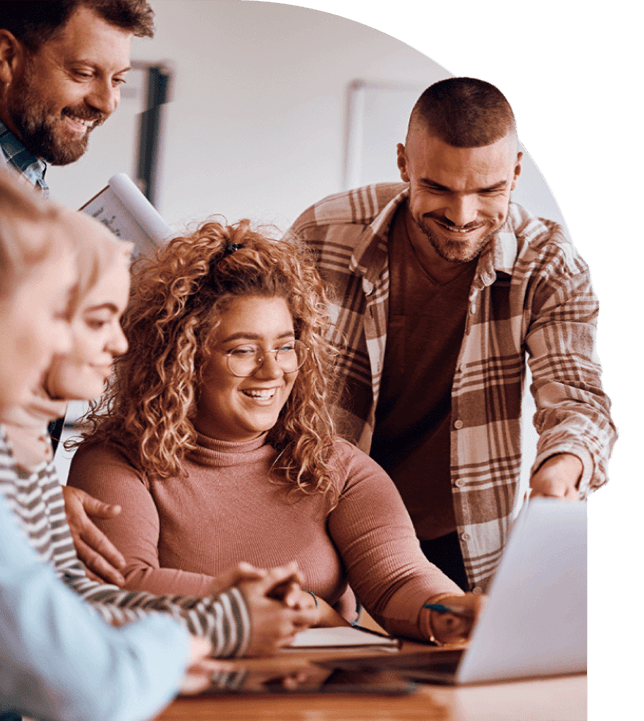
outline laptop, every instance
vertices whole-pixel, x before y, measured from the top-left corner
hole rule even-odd
[[[439,649],[417,653],[325,660],[320,665],[338,668],[370,670],[395,670],[410,679],[434,683],[463,684],[505,681],[511,679],[585,673],[587,666],[587,508],[585,502],[538,498],[526,503],[516,520],[490,588],[486,606],[465,649]]]

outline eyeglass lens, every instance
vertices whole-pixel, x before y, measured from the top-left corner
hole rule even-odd
[[[254,374],[262,365],[268,353],[272,353],[281,370],[286,373],[294,372],[300,368],[304,362],[307,349],[302,342],[297,340],[283,344],[278,348],[266,351],[256,346],[248,345],[243,345],[233,349],[226,354],[229,369],[233,375],[240,377],[246,377]]]

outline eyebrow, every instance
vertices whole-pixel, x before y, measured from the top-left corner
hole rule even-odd
[[[110,302],[105,303],[89,307],[84,309],[84,313],[99,311],[104,309],[110,311],[114,313],[118,313],[119,309],[116,305]]]
[[[231,335],[226,338],[221,340],[222,343],[227,343],[236,340],[244,339],[253,340],[263,340],[264,336],[260,334],[256,333],[242,332],[244,331],[231,334]],[[281,339],[289,337],[294,337],[295,333],[291,330],[280,333],[275,339]]]
[[[94,60],[85,58],[75,58],[67,61],[67,65],[70,66],[77,64],[85,65],[98,70],[102,69],[100,63],[98,63]],[[121,69],[114,72],[113,75],[117,75],[128,72],[132,70],[132,66],[129,65]]]
[[[421,178],[418,182],[425,185],[429,185],[438,190],[450,192],[453,192],[452,189],[428,178]],[[479,192],[499,190],[504,189],[508,184],[508,180],[503,180],[490,186],[482,187],[476,189],[471,192]]]

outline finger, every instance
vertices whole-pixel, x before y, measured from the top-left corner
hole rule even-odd
[[[76,530],[81,540],[97,555],[101,557],[111,566],[118,569],[124,568],[126,564],[125,558],[120,552],[101,530],[89,522],[80,531]]]
[[[106,503],[87,495],[82,500],[85,511],[88,515],[100,518],[107,519],[113,518],[121,513],[122,509],[120,505]]]
[[[300,608],[301,606],[302,592],[300,584],[295,581],[291,581],[286,583],[282,597],[283,602],[290,608]],[[305,595],[310,596],[307,592]]]
[[[302,582],[302,578],[295,562],[293,562],[284,566],[271,569],[267,571],[266,575],[261,582],[261,586],[264,590],[266,594],[276,589],[283,584],[287,584],[293,581]]]
[[[85,543],[81,538],[76,544],[77,555],[86,567],[89,573],[96,574],[101,581],[113,584],[122,587],[125,583],[125,579],[118,569],[111,565],[106,559]]]
[[[295,612],[292,621],[294,626],[299,630],[315,625],[319,621],[320,613],[320,608],[313,606],[312,608],[302,609]]]
[[[262,569],[258,569],[246,563],[241,563],[236,567],[220,574],[215,580],[216,585],[223,590],[240,583],[244,581],[258,580],[264,577],[267,573]]]

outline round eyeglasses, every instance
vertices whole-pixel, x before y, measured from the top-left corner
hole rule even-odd
[[[248,377],[254,375],[264,363],[267,354],[272,353],[276,363],[284,373],[293,373],[301,368],[307,357],[308,348],[299,340],[285,342],[280,347],[270,350],[265,350],[255,345],[249,344],[244,344],[224,352],[229,370],[235,377]]]

